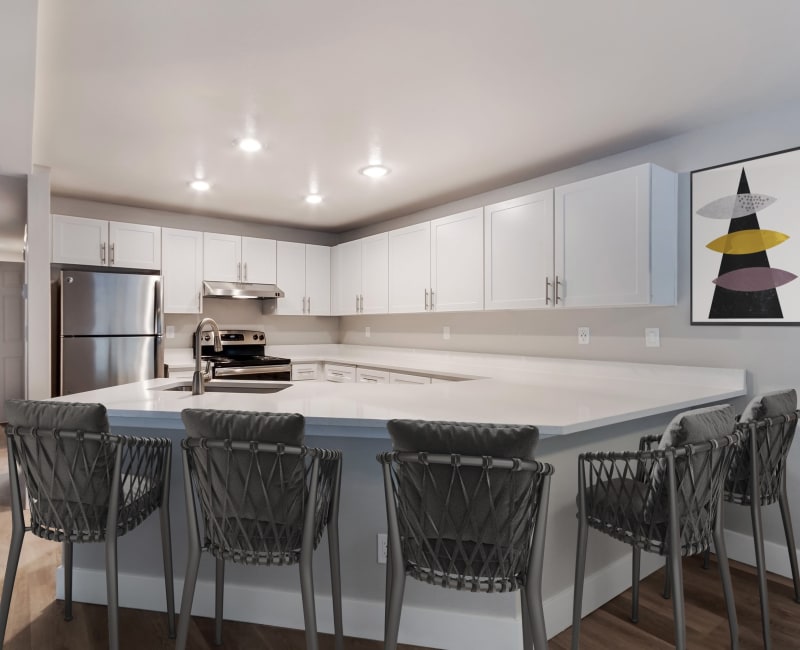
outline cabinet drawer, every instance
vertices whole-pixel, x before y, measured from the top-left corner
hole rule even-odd
[[[356,373],[356,380],[360,383],[389,383],[390,379],[390,374],[388,371],[365,368],[358,367]]]
[[[324,369],[325,380],[327,381],[343,383],[355,382],[356,378],[356,370],[355,366],[335,364],[330,364],[326,363]]]
[[[403,373],[399,373],[391,372],[389,380],[391,384],[431,384],[431,378],[427,376],[416,375]]]
[[[292,381],[313,380],[321,378],[320,365],[319,363],[300,363],[296,364],[292,364],[291,377]]]

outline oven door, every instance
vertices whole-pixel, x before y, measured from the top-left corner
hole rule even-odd
[[[214,368],[213,373],[213,378],[221,379],[222,378],[242,380],[279,381],[287,381],[291,380],[291,365],[282,365],[266,366],[260,365],[258,366],[251,366]]]

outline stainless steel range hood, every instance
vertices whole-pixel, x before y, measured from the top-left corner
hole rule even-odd
[[[284,297],[285,293],[275,285],[271,284],[240,283],[228,282],[211,282],[207,281],[203,283],[204,291],[204,297],[231,298],[238,299],[274,299]]]

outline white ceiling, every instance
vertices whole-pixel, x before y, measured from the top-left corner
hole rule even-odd
[[[672,0],[661,2],[634,0],[394,0],[142,0],[122,2],[103,0],[40,0],[33,162],[51,167],[54,193],[333,231],[345,230],[546,173],[800,96],[800,3],[795,0]],[[264,152],[246,156],[231,145],[250,128],[267,143]],[[373,158],[380,157],[393,171],[379,182],[356,173]],[[186,184],[200,168],[214,188],[199,197]],[[315,183],[326,201],[311,207],[302,198]]]

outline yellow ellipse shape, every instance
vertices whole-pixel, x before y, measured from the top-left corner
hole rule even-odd
[[[723,254],[742,255],[761,252],[773,247],[789,239],[789,235],[775,231],[759,229],[752,229],[735,232],[725,235],[714,240],[705,246],[709,249]]]

